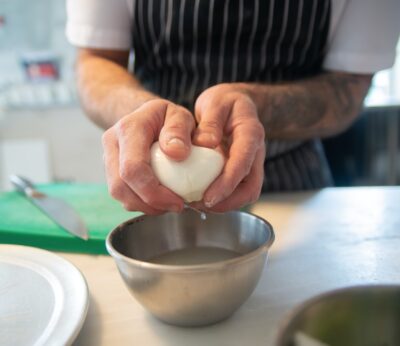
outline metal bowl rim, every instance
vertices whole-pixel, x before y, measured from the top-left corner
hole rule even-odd
[[[148,215],[141,215],[128,220],[119,225],[109,233],[106,239],[106,247],[109,254],[117,260],[123,260],[137,267],[148,270],[162,272],[175,272],[179,273],[199,271],[211,271],[221,269],[227,266],[234,265],[245,262],[259,256],[259,255],[265,251],[266,253],[273,243],[275,239],[275,234],[272,226],[268,221],[261,217],[250,212],[238,211],[232,211],[226,213],[245,214],[254,217],[258,219],[267,225],[267,230],[264,232],[269,232],[270,236],[268,240],[257,248],[256,249],[245,254],[231,259],[215,262],[205,264],[193,265],[186,265],[182,266],[176,265],[165,265],[152,263],[132,258],[124,255],[115,249],[112,244],[112,239],[115,234],[126,225],[133,223],[138,219],[152,217]]]
[[[348,286],[346,286],[333,289],[320,293],[307,299],[292,309],[290,311],[286,316],[280,326],[278,331],[278,335],[276,343],[277,346],[281,346],[282,343],[285,336],[285,333],[296,319],[304,310],[321,301],[327,298],[330,298],[343,293],[350,292],[355,292],[363,290],[370,290],[383,289],[387,290],[392,289],[400,289],[400,284],[393,283],[371,284],[365,283],[367,284],[363,284]]]

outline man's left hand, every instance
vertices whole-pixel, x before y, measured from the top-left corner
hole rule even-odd
[[[235,209],[254,202],[259,198],[264,176],[265,142],[265,133],[262,125],[258,118],[257,109],[252,99],[246,91],[245,85],[237,83],[220,84],[205,90],[198,98],[195,105],[195,115],[198,125],[193,138],[193,144],[211,148],[222,147],[225,153],[226,161],[223,171],[207,190],[203,198],[203,203],[196,203],[197,207],[216,212],[222,212]]]

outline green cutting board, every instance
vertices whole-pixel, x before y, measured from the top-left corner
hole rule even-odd
[[[81,216],[89,229],[89,240],[85,241],[71,235],[56,224],[18,192],[8,192],[0,194],[0,243],[28,245],[56,251],[76,252],[98,254],[106,254],[105,239],[109,232],[122,222],[142,214],[138,212],[128,212],[116,201],[109,196],[107,188],[104,184],[87,184],[64,183],[60,184],[39,185],[38,190],[50,196],[61,198],[72,206]]]

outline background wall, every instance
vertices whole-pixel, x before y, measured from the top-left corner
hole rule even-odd
[[[11,187],[8,183],[8,175],[14,173],[25,175],[38,182],[61,181],[99,182],[105,182],[102,159],[101,136],[102,132],[86,119],[80,108],[59,108],[36,111],[16,111],[10,112],[0,120],[0,167],[0,179],[2,190]],[[7,162],[3,159],[7,156]]]
[[[37,182],[68,181],[105,182],[102,159],[101,131],[88,121],[80,109],[75,89],[73,69],[75,50],[65,39],[65,0],[0,0],[0,190],[9,189],[8,174],[13,173],[23,174]],[[37,54],[50,56],[58,63],[60,75],[58,79],[36,82],[27,79],[22,61]]]

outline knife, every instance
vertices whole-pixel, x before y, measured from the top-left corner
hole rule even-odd
[[[64,201],[60,199],[48,196],[43,193],[36,190],[32,182],[27,179],[17,175],[11,175],[10,180],[17,190],[19,192],[23,194],[35,205],[57,224],[70,233],[85,240],[88,240],[88,232],[86,227],[80,217],[74,209]]]

